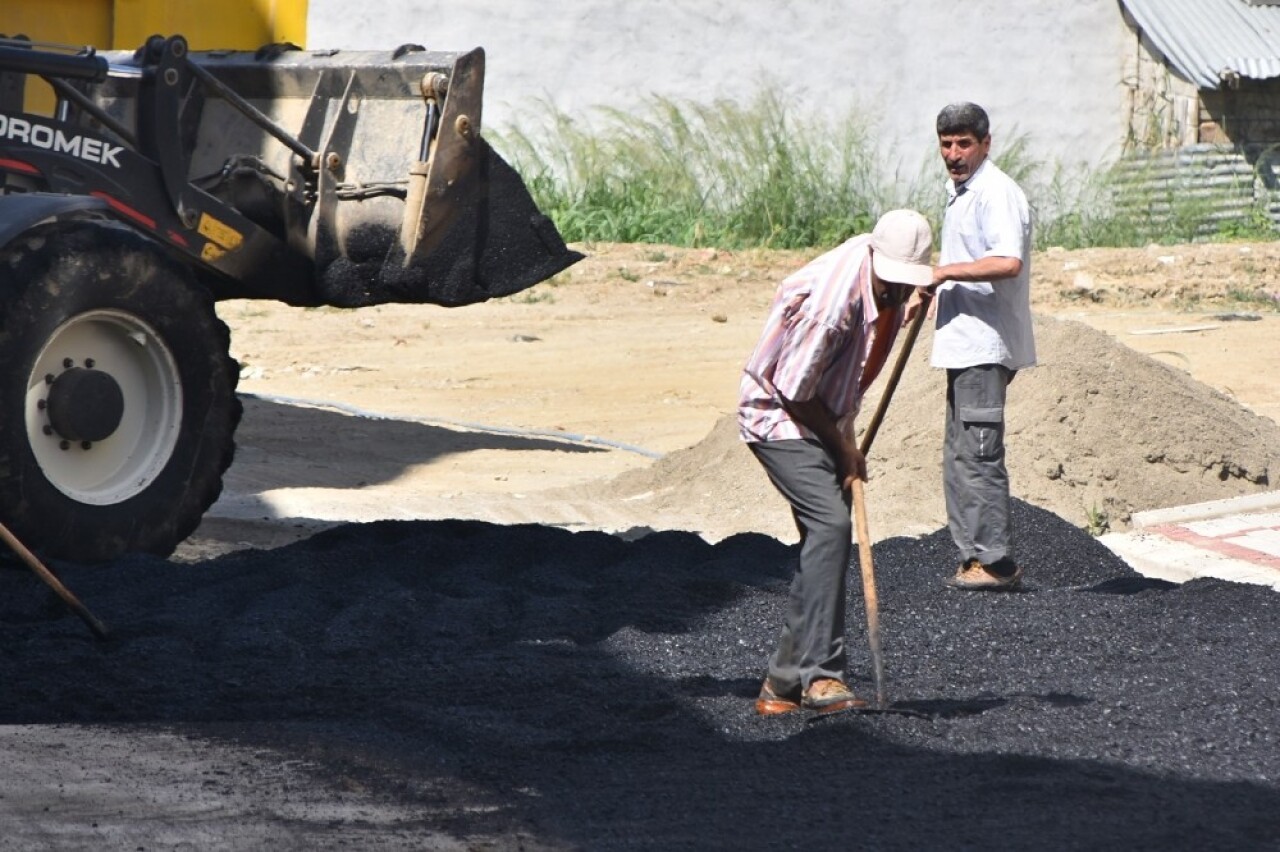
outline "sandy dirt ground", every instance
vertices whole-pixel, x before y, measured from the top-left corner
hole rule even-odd
[[[240,391],[249,398],[224,498],[181,552],[195,559],[230,546],[278,544],[330,522],[379,518],[471,518],[621,531],[633,528],[687,528],[715,538],[741,531],[764,532],[786,540],[793,532],[785,512],[729,430],[741,365],[753,345],[776,282],[813,253],[670,248],[663,245],[578,245],[588,258],[553,280],[511,298],[459,309],[396,305],[358,310],[298,309],[267,302],[223,302],[219,312],[232,329],[232,352],[243,364]],[[1188,396],[1163,393],[1171,379],[1157,365],[1216,390],[1241,412],[1280,422],[1279,244],[1234,244],[1041,252],[1033,259],[1035,311],[1042,317],[1079,322],[1149,359],[1106,379],[1113,413],[1126,420],[1133,386],[1153,395],[1142,404],[1154,414],[1187,402]],[[1266,459],[1254,459],[1245,475],[1162,489],[1142,468],[1090,470],[1042,483],[1063,462],[1053,454],[1108,459],[1128,436],[1100,425],[1090,433],[1011,435],[1011,456],[1044,467],[1014,480],[1016,493],[1077,523],[1123,529],[1131,512],[1265,489]],[[923,514],[899,511],[883,488],[872,515],[882,533],[931,531],[938,520],[935,451],[941,408],[937,372],[927,368],[928,330],[889,410],[871,476],[909,461],[914,481],[898,483]],[[1012,416],[1029,431],[1078,391],[1089,403],[1100,391],[1056,370],[1111,363],[1110,343],[1055,326],[1039,333],[1042,368],[1026,375],[1054,385],[1023,399],[1026,410]],[[1227,442],[1246,445],[1271,438],[1247,429]],[[1073,490],[1054,499],[1045,493],[1067,482]],[[656,458],[690,450],[657,468]]]

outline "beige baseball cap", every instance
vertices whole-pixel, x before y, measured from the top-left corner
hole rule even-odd
[[[932,282],[931,254],[932,250],[932,230],[927,220],[918,212],[908,209],[898,209],[884,213],[877,222],[871,236],[870,245],[873,251],[872,261],[875,273],[881,280],[921,287],[929,286]]]

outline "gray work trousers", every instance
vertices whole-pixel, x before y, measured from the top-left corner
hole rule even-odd
[[[815,679],[827,678],[846,679],[845,621],[847,572],[852,548],[851,493],[840,486],[834,457],[820,441],[800,439],[748,444],[777,489],[789,501],[801,538],[799,564],[793,576],[780,639],[769,664],[768,676],[781,695],[808,688]]]
[[[1011,532],[1009,479],[1005,463],[1004,414],[1007,387],[1016,373],[1000,364],[947,370],[947,417],[944,442],[943,481],[950,532],[964,562],[975,559],[988,566],[1004,558],[1013,559]]]

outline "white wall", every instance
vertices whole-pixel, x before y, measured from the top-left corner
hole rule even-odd
[[[603,0],[381,0],[355,5],[337,0],[309,0],[308,47],[378,49],[415,41],[437,51],[485,47],[488,67],[484,122],[489,128],[508,128],[541,99],[570,114],[589,114],[592,106],[638,107],[648,93],[704,103],[723,96],[749,103],[761,85],[776,86],[792,103],[791,115],[843,117],[853,108],[875,118],[878,138],[913,172],[934,150],[933,122],[939,107],[958,99],[981,103],[992,116],[995,150],[1009,135],[1025,135],[1036,158],[1074,167],[1082,163],[1098,166],[1119,154],[1127,93],[1120,79],[1128,40],[1117,0],[1077,0],[1053,4],[1032,0]]]

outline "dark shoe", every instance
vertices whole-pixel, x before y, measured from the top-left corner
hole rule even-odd
[[[825,678],[815,680],[804,694],[801,704],[804,708],[816,711],[821,714],[866,707],[868,702],[858,699],[846,684],[836,679]]]
[[[778,715],[801,710],[801,705],[798,696],[794,698],[778,694],[774,689],[769,679],[766,676],[755,704],[756,713],[763,716]]]
[[[986,566],[976,559],[971,559],[961,565],[955,574],[946,580],[946,584],[954,588],[968,590],[1003,591],[1015,591],[1021,588],[1022,568],[1007,560],[1001,560],[991,566]]]

